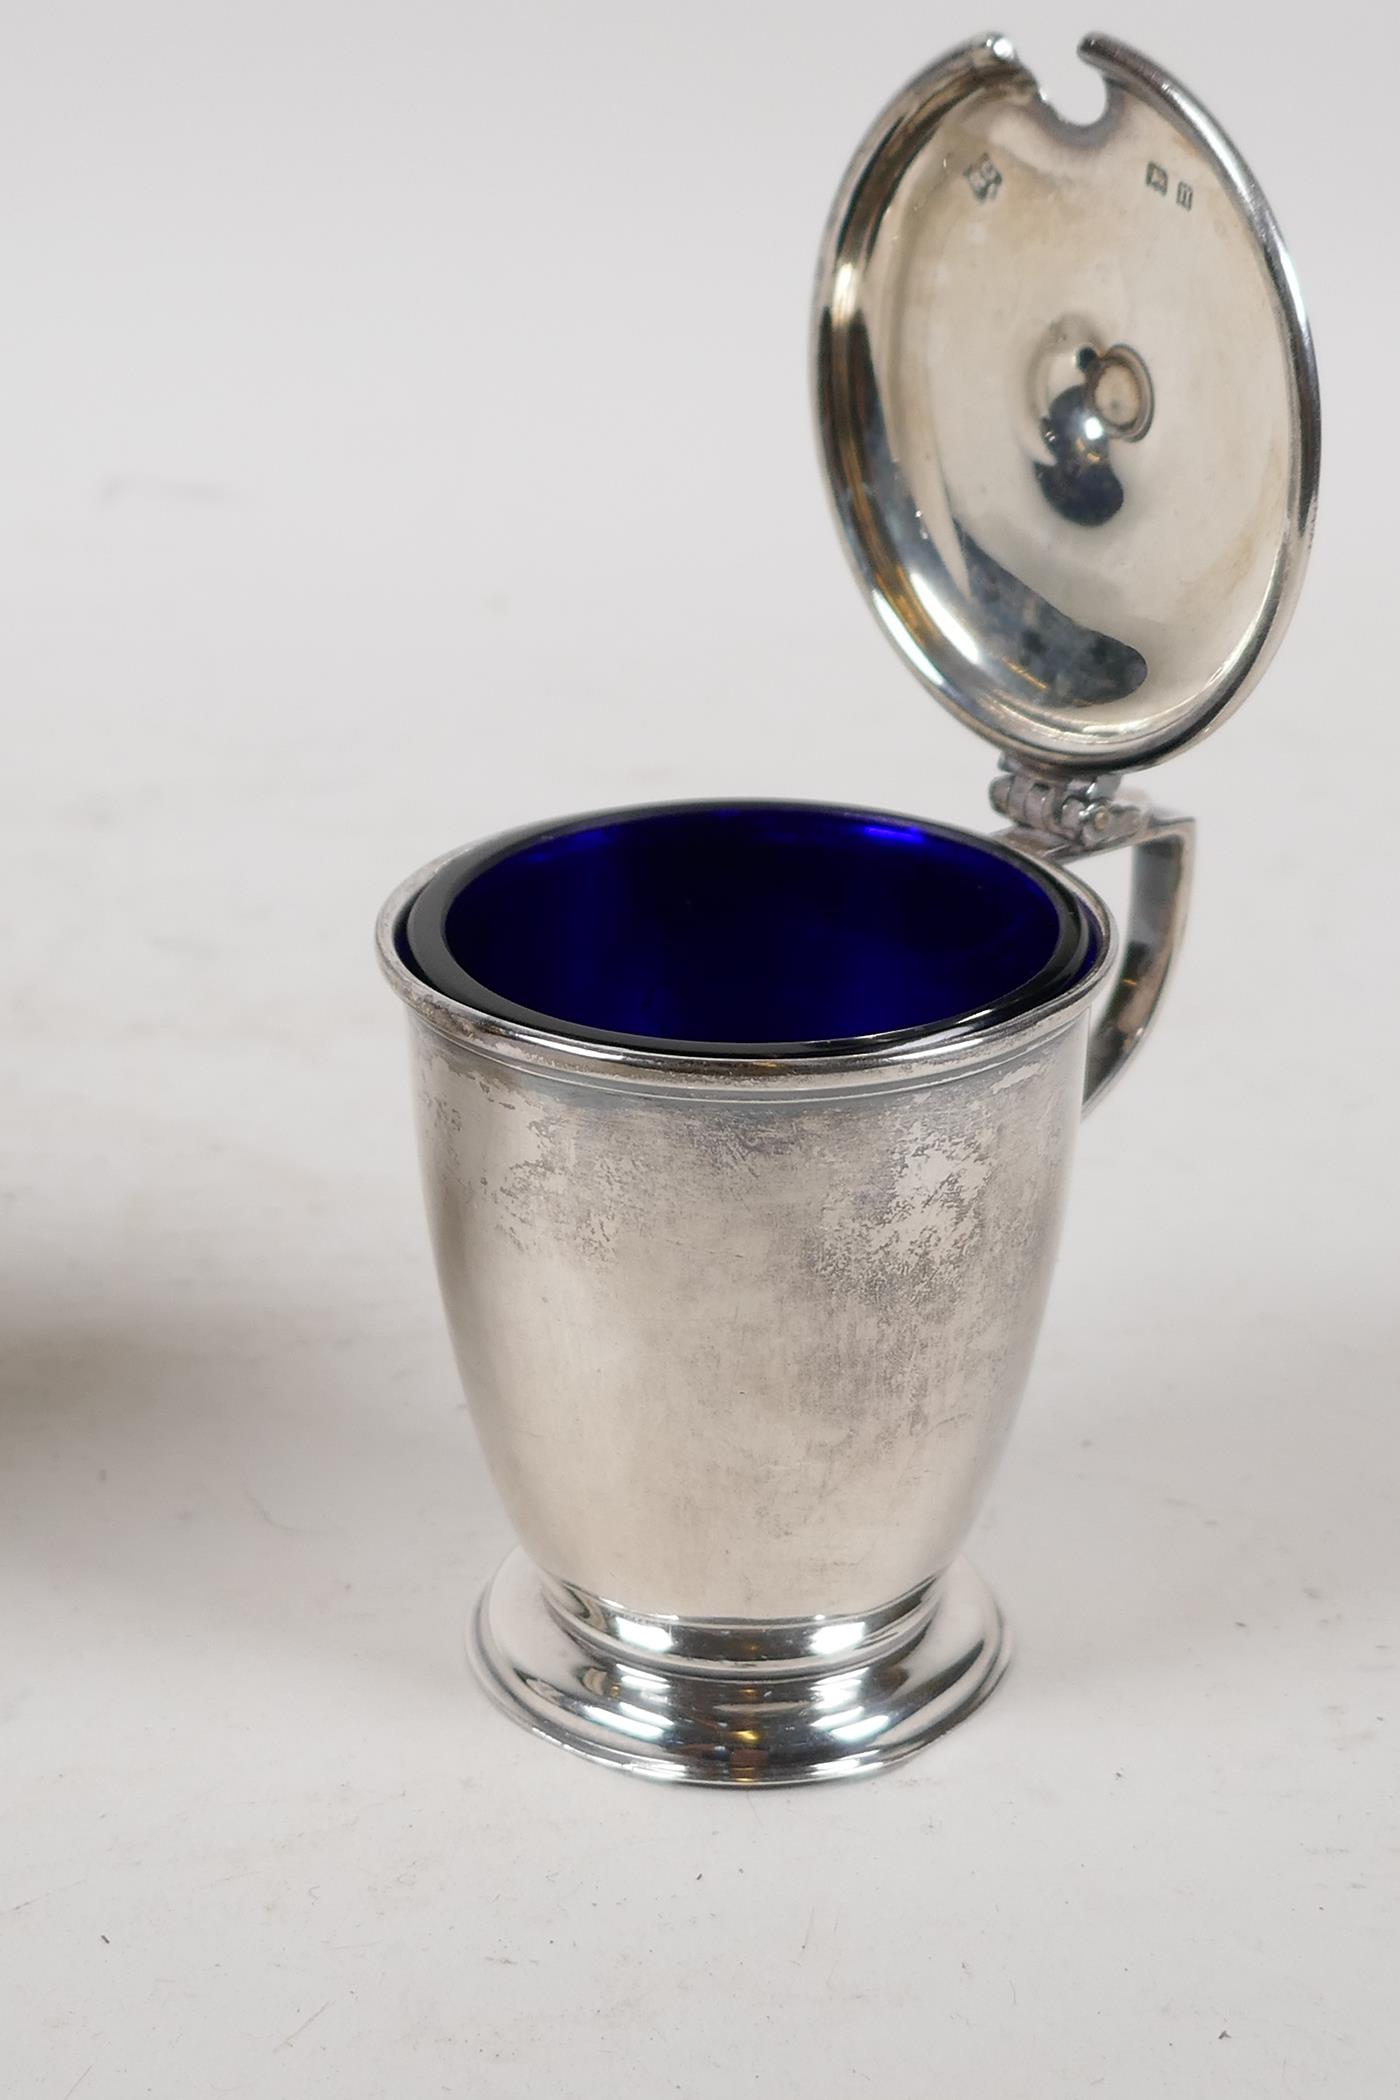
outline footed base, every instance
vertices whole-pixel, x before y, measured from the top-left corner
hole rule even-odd
[[[779,1785],[857,1776],[908,1756],[968,1714],[991,1691],[1009,1660],[1005,1629],[994,1599],[967,1562],[958,1561],[929,1589],[870,1620],[719,1624],[630,1617],[546,1579],[518,1549],[507,1558],[480,1600],[469,1645],[485,1689],[508,1715],[534,1732],[591,1759],[649,1777],[710,1785]]]

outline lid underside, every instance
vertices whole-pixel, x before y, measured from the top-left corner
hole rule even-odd
[[[1053,772],[1096,772],[1153,764],[1201,737],[1244,696],[1280,636],[1301,579],[1315,506],[1319,447],[1317,384],[1310,339],[1291,266],[1266,203],[1232,146],[1201,108],[1153,64],[1105,38],[1086,39],[1080,54],[1106,76],[1106,108],[1091,125],[1070,125],[1052,109],[1003,37],[957,50],[912,83],[883,114],[854,159],[830,222],[818,282],[815,347],[818,423],[836,506],[856,568],[886,629],[922,679],[957,715],[1021,760]]]

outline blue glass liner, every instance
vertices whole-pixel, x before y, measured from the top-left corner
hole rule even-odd
[[[877,1041],[980,1026],[1028,1010],[1071,986],[1093,960],[1093,930],[1072,892],[1007,848],[946,828],[865,811],[789,803],[691,803],[617,811],[508,835],[455,858],[431,880],[409,910],[404,940],[412,966],[437,990],[478,1009],[561,1034],[704,1055],[830,1053]]]

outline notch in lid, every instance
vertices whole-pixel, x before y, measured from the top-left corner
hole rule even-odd
[[[1002,36],[962,46],[913,81],[884,111],[854,157],[829,221],[819,273],[814,335],[816,406],[827,475],[854,565],[885,628],[926,685],[971,727],[1041,774],[1083,776],[1154,764],[1201,738],[1245,696],[1281,635],[1302,579],[1315,511],[1320,443],[1318,386],[1310,336],[1291,263],[1267,203],[1232,145],[1204,109],[1153,63],[1101,35],[1085,39],[1079,52],[1107,81],[1103,113],[1084,127],[1060,118]]]

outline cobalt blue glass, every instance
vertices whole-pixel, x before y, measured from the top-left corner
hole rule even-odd
[[[1096,959],[1091,924],[1072,892],[1009,848],[947,828],[868,811],[789,803],[704,802],[614,811],[505,835],[454,858],[425,886],[408,915],[404,939],[412,967],[435,990],[478,1010],[564,1036],[704,1056],[828,1054],[941,1032],[966,1032],[1028,1011],[1069,989]]]

